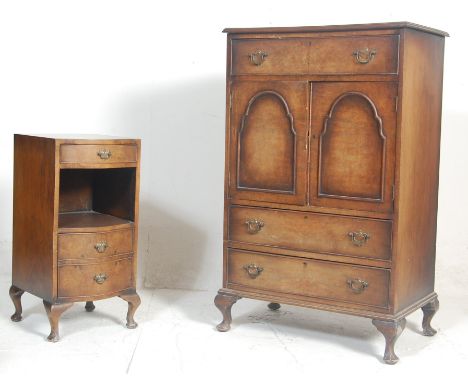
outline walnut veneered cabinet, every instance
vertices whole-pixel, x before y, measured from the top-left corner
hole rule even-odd
[[[269,307],[274,310],[284,303],[368,317],[386,338],[385,363],[396,363],[398,359],[394,352],[395,341],[405,326],[405,316],[420,308],[424,311],[423,332],[427,336],[436,334],[430,323],[438,307],[437,296],[434,292],[434,277],[443,60],[445,32],[409,23],[377,24],[319,27],[227,29],[227,108],[223,287],[215,298],[215,303],[224,316],[219,331],[229,331],[231,320],[231,307],[241,297],[271,301]]]
[[[140,140],[100,136],[37,136],[15,135],[14,145],[13,261],[12,283],[10,294],[16,310],[11,319],[19,322],[22,318],[21,296],[26,291],[42,299],[51,325],[51,332],[47,340],[55,342],[59,339],[58,322],[61,314],[75,302],[84,301],[88,312],[96,309],[92,301],[117,296],[128,302],[127,328],[135,328],[134,314],[141,301],[136,291],[136,263],[138,228],[138,208],[140,153]]]

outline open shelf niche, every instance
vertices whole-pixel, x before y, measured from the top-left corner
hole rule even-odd
[[[93,229],[99,228],[103,230],[120,228],[133,224],[135,217],[134,205],[135,197],[135,168],[117,168],[115,169],[61,169],[60,176],[59,209],[58,228],[59,232],[71,232],[78,231],[83,232],[86,228]]]

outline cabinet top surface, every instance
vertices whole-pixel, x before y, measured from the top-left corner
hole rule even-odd
[[[15,134],[15,136],[24,137],[38,138],[51,139],[66,142],[74,142],[78,143],[81,142],[83,143],[91,141],[136,141],[140,140],[137,138],[123,137],[106,135],[90,134],[36,134],[32,135],[24,134]]]
[[[441,36],[448,37],[449,35],[447,32],[417,24],[409,22],[390,22],[388,23],[354,24],[342,25],[310,26],[288,27],[275,27],[253,28],[227,28],[223,30],[224,33],[247,34],[276,33],[293,33],[316,32],[333,32],[356,31],[373,30],[392,29],[409,28]]]

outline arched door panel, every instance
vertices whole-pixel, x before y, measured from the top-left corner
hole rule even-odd
[[[257,200],[293,204],[305,204],[307,165],[307,149],[306,145],[307,129],[307,106],[308,97],[307,82],[292,82],[275,81],[275,82],[233,83],[232,92],[229,153],[231,165],[229,171],[230,197],[237,199]]]
[[[375,211],[391,212],[393,208],[393,199],[392,192],[394,173],[396,114],[395,106],[396,98],[396,85],[392,83],[321,83],[312,85],[313,133],[313,148],[311,156],[311,204],[318,206]]]

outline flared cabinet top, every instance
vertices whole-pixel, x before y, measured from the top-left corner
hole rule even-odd
[[[450,36],[447,32],[417,24],[409,22],[390,22],[388,23],[353,24],[345,25],[308,26],[290,27],[274,27],[252,28],[227,28],[223,30],[224,33],[241,34],[251,34],[274,33],[297,33],[320,32],[335,32],[358,31],[373,30],[396,29],[408,28],[445,37]]]

